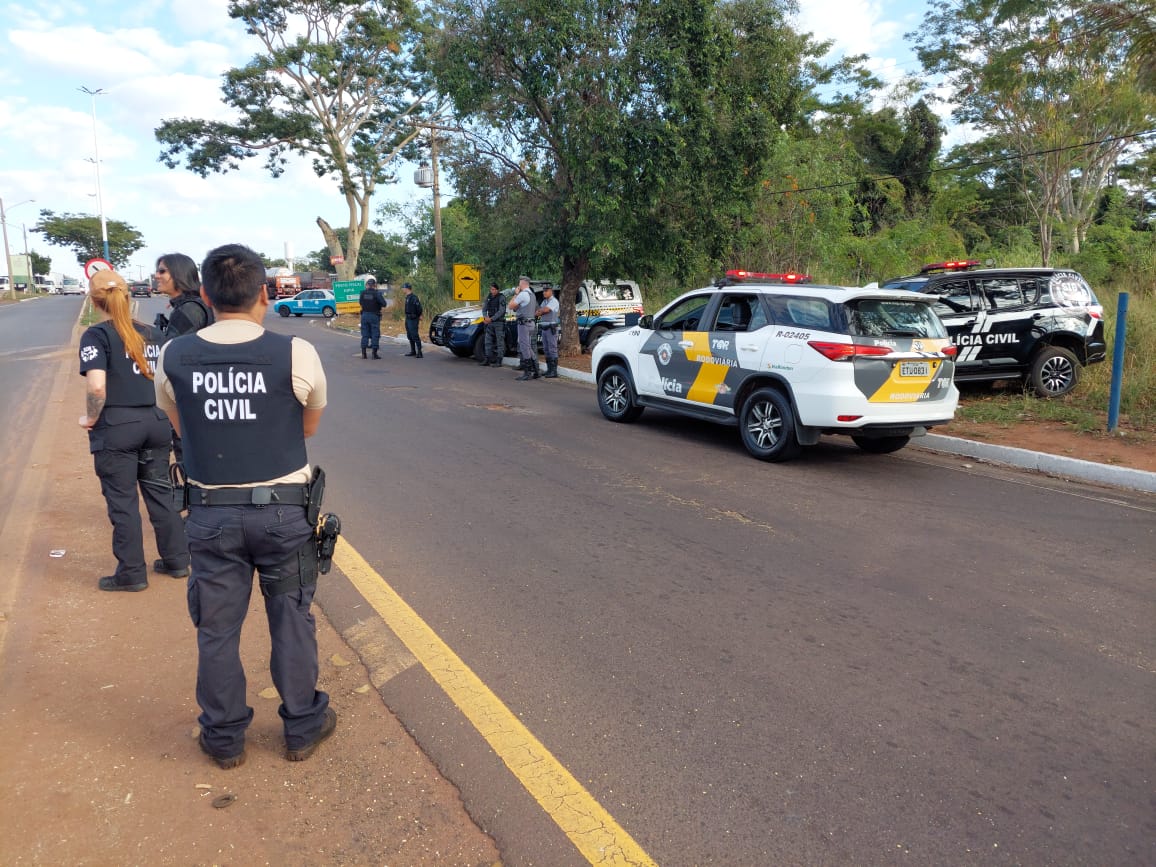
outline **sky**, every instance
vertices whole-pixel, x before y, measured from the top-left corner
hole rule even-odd
[[[336,227],[347,224],[348,210],[333,181],[318,178],[304,160],[292,161],[286,173],[275,180],[262,169],[260,157],[241,164],[243,169],[202,179],[183,168],[169,169],[160,163],[154,131],[166,118],[230,119],[220,99],[221,74],[250,60],[259,47],[227,13],[228,0],[62,0],[52,3],[0,0],[0,197],[6,210],[11,253],[23,253],[26,229],[29,249],[51,257],[53,273],[84,277],[72,250],[52,246],[31,230],[43,208],[59,213],[99,214],[95,154],[98,147],[104,217],[126,222],[141,232],[147,245],[122,270],[130,280],[149,275],[159,255],[182,251],[199,262],[210,248],[239,241],[272,258],[301,257],[325,245],[314,220],[321,215]],[[920,70],[913,48],[902,38],[922,20],[926,0],[799,0],[798,27],[834,44],[831,55],[869,54],[871,70],[888,83]],[[375,203],[428,200],[432,193],[411,183],[416,165],[399,165],[400,183],[379,189]],[[80,89],[104,91],[93,98]],[[0,256],[0,274],[8,271]]]

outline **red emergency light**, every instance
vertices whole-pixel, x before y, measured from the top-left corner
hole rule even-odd
[[[726,277],[732,279],[794,284],[811,282],[810,275],[791,273],[775,273],[757,272],[735,269],[726,271]]]
[[[924,265],[920,270],[920,274],[936,271],[951,271],[964,270],[981,265],[980,260],[957,260]]]

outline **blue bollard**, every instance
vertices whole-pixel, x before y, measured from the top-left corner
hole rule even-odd
[[[1107,429],[1109,433],[1115,433],[1118,423],[1124,360],[1126,324],[1129,296],[1128,292],[1120,292],[1118,298],[1118,302],[1113,357],[1112,375]]]

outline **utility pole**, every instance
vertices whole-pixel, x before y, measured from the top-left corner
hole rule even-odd
[[[7,221],[6,212],[2,198],[0,198],[0,227],[2,229],[5,259],[9,282],[9,290],[14,293],[15,289],[15,282],[9,244],[7,229]],[[13,209],[23,204],[34,202],[34,199],[20,201],[15,205],[11,206]]]
[[[442,241],[439,182],[439,173],[437,159],[437,127],[433,124],[416,124],[428,128],[430,133],[431,163],[429,167],[421,166],[415,174],[415,184],[424,188],[432,188],[435,255],[435,270],[439,287],[445,284],[445,265]]]
[[[91,96],[94,143],[94,162],[96,169],[97,193],[102,235],[104,259],[111,262],[110,255],[106,219],[103,204],[98,137],[97,130],[96,96],[108,93],[100,88],[94,90],[81,86],[80,91]]]

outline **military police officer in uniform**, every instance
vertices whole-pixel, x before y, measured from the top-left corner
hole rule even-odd
[[[497,283],[491,283],[489,287],[489,294],[483,305],[484,341],[485,358],[481,363],[485,366],[501,367],[505,349],[505,320],[506,308],[501,297],[500,289]]]
[[[239,653],[241,628],[249,606],[254,570],[258,573],[271,640],[270,672],[279,694],[287,760],[306,760],[337,726],[327,693],[317,690],[318,662],[315,622],[310,609],[317,580],[316,530],[305,516],[312,474],[304,441],[315,433],[326,404],[326,379],[316,350],[306,341],[264,330],[261,323],[269,305],[262,259],[246,246],[230,245],[211,250],[202,265],[203,292],[216,313],[217,323],[195,334],[180,337],[163,347],[156,380],[157,400],[185,439],[189,510],[186,526],[193,567],[188,589],[188,609],[197,629],[198,663],[196,694],[200,708],[200,748],[223,769],[237,767],[245,760],[245,734],[254,712],[246,703],[246,680]]]
[[[99,578],[99,588],[108,591],[141,591],[148,587],[138,496],[143,495],[160,557],[153,569],[178,579],[189,575],[189,554],[181,518],[175,506],[168,471],[172,430],[164,413],[157,409],[152,379],[161,337],[156,329],[131,319],[128,285],[122,276],[112,271],[99,271],[91,278],[89,298],[106,319],[84,331],[79,345],[80,373],[86,377],[86,413],[79,422],[89,433],[89,445],[113,530],[112,546],[117,565],[114,575]]]
[[[526,276],[520,276],[518,290],[507,306],[516,315],[520,368],[523,373],[516,381],[523,381],[540,378],[536,354],[534,327],[536,310],[534,294],[530,288],[530,279]]]
[[[410,344],[410,352],[404,354],[408,357],[423,358],[422,345],[420,337],[419,323],[423,310],[420,300],[413,293],[411,284],[407,282],[402,287],[405,293],[405,304],[404,311],[406,334]]]
[[[362,291],[359,296],[360,311],[361,351],[362,359],[367,358],[367,349],[371,349],[373,359],[379,359],[380,327],[382,312],[388,305],[388,301],[378,287],[375,279],[368,278]]]
[[[546,285],[543,290],[543,299],[536,313],[542,335],[542,341],[547,367],[544,378],[557,378],[559,313],[559,302],[554,296],[554,291],[552,285]]]

